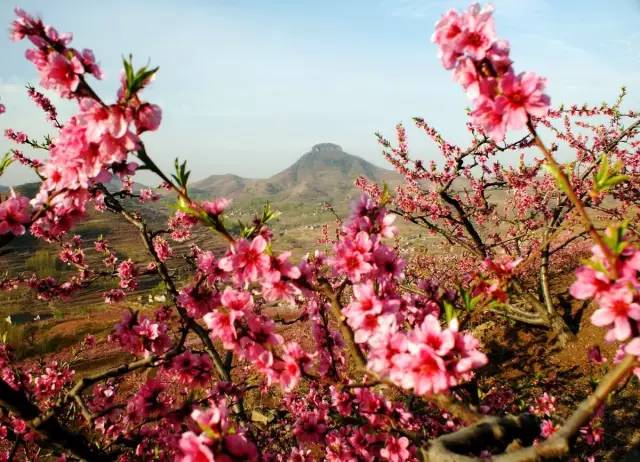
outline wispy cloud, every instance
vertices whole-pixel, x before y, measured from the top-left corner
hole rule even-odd
[[[393,16],[397,17],[421,19],[426,18],[436,17],[447,9],[459,6],[462,2],[454,0],[382,0],[382,8],[386,10]]]
[[[382,7],[388,11],[392,16],[418,19],[439,17],[445,11],[451,8],[462,9],[466,8],[471,2],[464,0],[382,0]],[[497,14],[502,18],[509,20],[521,20],[525,18],[529,19],[541,17],[545,15],[551,11],[551,5],[548,0],[498,0],[491,3],[497,7]]]
[[[4,95],[13,94],[24,93],[24,85],[21,85],[13,83],[7,83],[0,80],[0,95]]]

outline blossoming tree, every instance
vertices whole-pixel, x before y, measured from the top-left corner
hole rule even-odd
[[[544,93],[545,79],[530,72],[516,73],[510,56],[508,43],[497,37],[490,10],[474,6],[465,15],[451,10],[438,22],[432,41],[437,44],[443,67],[453,71],[454,80],[460,84],[472,103],[468,127],[471,142],[466,148],[447,141],[444,136],[422,119],[415,119],[415,123],[435,144],[445,162],[432,160],[429,166],[410,156],[405,127],[397,125],[397,144],[379,135],[385,156],[406,180],[393,199],[396,213],[446,239],[458,251],[458,280],[465,274],[460,268],[478,267],[485,260],[498,258],[517,266],[509,268],[511,299],[494,310],[520,323],[549,327],[563,344],[574,334],[556,307],[551,288],[554,278],[572,269],[577,257],[587,257],[592,227],[574,227],[575,220],[595,220],[595,228],[608,219],[635,218],[634,206],[637,196],[637,136],[640,120],[635,112],[621,110],[625,89],[614,105],[550,108],[550,98]],[[571,162],[560,167],[551,155],[557,152],[565,155],[572,152]],[[360,187],[379,198],[381,189],[361,178]],[[553,137],[553,143],[547,150],[538,132]],[[518,135],[513,141],[505,141],[505,133],[515,130]],[[504,162],[510,155],[519,157],[519,163]],[[488,268],[498,277],[506,268]]]
[[[0,429],[6,460],[58,460],[301,461],[395,461],[530,461],[566,455],[579,432],[595,441],[599,435],[589,422],[610,393],[634,372],[640,352],[638,288],[640,257],[619,218],[634,212],[637,160],[636,113],[621,113],[620,105],[550,110],[542,77],[514,73],[507,43],[496,37],[491,9],[473,5],[464,13],[452,11],[443,16],[434,35],[443,62],[472,100],[470,148],[465,150],[448,143],[422,120],[417,123],[435,140],[447,162],[442,170],[410,160],[402,127],[397,149],[383,139],[388,157],[408,181],[394,193],[360,181],[366,192],[336,235],[329,253],[317,251],[294,263],[290,251],[275,252],[269,223],[275,214],[269,208],[235,233],[224,223],[228,199],[196,200],[190,194],[186,164],[178,162],[171,176],[158,169],[143,140],[161,125],[161,109],[142,98],[158,69],[137,68],[127,59],[114,103],[100,98],[89,82],[103,77],[92,51],[71,48],[72,38],[17,8],[11,31],[13,40],[28,39],[33,46],[26,55],[40,73],[42,87],[77,103],[76,114],[62,122],[48,97],[31,86],[27,94],[45,113],[56,133],[42,141],[8,128],[6,134],[13,142],[46,153],[43,160],[29,157],[17,148],[2,163],[2,172],[15,160],[33,169],[42,181],[33,201],[12,191],[0,204],[2,246],[28,232],[60,249],[59,259],[78,271],[66,281],[37,276],[5,276],[2,290],[27,287],[43,299],[67,298],[101,279],[118,280],[118,288],[104,293],[107,303],[124,303],[144,274],[161,279],[168,300],[154,312],[129,311],[113,329],[107,341],[132,355],[131,360],[89,375],[76,374],[65,360],[33,365],[18,363],[5,342],[0,350]],[[590,240],[593,256],[578,271],[571,295],[597,303],[592,322],[607,329],[607,340],[621,342],[617,363],[601,380],[595,390],[559,427],[545,417],[554,411],[554,398],[543,394],[524,415],[490,416],[463,392],[489,360],[475,336],[461,327],[458,314],[473,305],[506,307],[503,312],[526,323],[550,326],[559,335],[568,333],[549,296],[549,267],[561,250],[581,238]],[[437,232],[467,250],[477,265],[460,291],[407,277],[405,262],[392,242],[397,230],[388,208]],[[121,217],[139,236],[149,258],[143,261],[121,260],[106,237],[96,240],[91,251],[102,257],[99,266],[89,262],[80,236],[68,236],[90,207]],[[131,179],[139,169],[151,171],[176,198],[178,211],[168,219],[168,229],[152,229],[126,199],[152,200],[157,194],[149,189],[134,194]],[[207,228],[228,242],[224,255],[193,245],[186,256],[174,251],[171,243],[189,240],[194,226]],[[557,146],[546,147],[539,132],[543,128],[571,146],[578,161],[569,168],[554,159]],[[506,151],[537,148],[542,157],[529,166],[507,167],[499,161]],[[506,187],[517,210],[502,215],[490,201],[491,190]],[[175,258],[185,258],[192,270],[188,280],[179,280],[168,265]],[[587,209],[600,210],[614,220],[605,233]],[[583,131],[576,133],[570,123],[574,115],[607,119],[605,123],[574,122]],[[309,336],[289,339],[280,327],[294,323]],[[526,266],[539,268],[540,298],[531,292],[530,270]],[[297,315],[287,320],[273,314],[276,306],[287,306]],[[529,131],[515,143],[503,141],[511,130]],[[122,180],[123,188],[116,192],[104,186],[115,176]],[[508,304],[512,296],[526,300],[530,310]],[[602,205],[605,194],[616,198],[616,206]],[[90,339],[75,354],[91,348]],[[257,404],[265,396],[270,405]]]

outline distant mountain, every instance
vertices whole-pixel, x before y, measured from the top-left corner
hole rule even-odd
[[[221,175],[212,175],[200,181],[191,184],[191,188],[192,192],[199,193],[214,194],[220,196],[227,196],[231,197],[243,192],[247,186],[260,180],[247,179],[233,174],[225,174]]]
[[[30,182],[28,183],[24,183],[19,185],[13,186],[15,192],[31,198],[35,197],[38,192],[40,188],[40,183],[36,182]],[[6,191],[10,191],[8,187],[1,187],[6,189]]]
[[[39,190],[41,185],[39,182],[30,182],[17,185],[12,187],[16,192],[31,198],[35,197]],[[117,191],[121,189],[122,185],[121,181],[118,178],[114,177],[110,182],[105,184],[109,191]],[[148,187],[140,183],[134,182],[132,188],[134,192],[138,192],[143,189]],[[0,193],[7,193],[10,191],[10,187],[0,185]]]
[[[328,201],[335,205],[347,205],[351,200],[359,195],[359,190],[353,185],[357,177],[363,176],[379,184],[386,183],[393,186],[401,182],[401,176],[393,171],[378,167],[360,157],[344,152],[339,145],[331,143],[322,143],[314,145],[311,150],[303,155],[293,164],[284,170],[266,179],[250,179],[231,174],[213,175],[191,184],[191,192],[195,198],[226,197],[232,198],[236,206],[263,203],[267,201],[278,204],[297,204],[302,203],[316,205]],[[38,190],[40,183],[26,183],[13,188],[18,192],[33,198]],[[121,187],[119,179],[115,178],[105,186],[110,190],[119,190]],[[135,182],[133,188],[136,193],[145,186]],[[0,185],[0,193],[8,193],[9,187]]]
[[[345,203],[345,199],[351,199],[359,194],[353,183],[357,177],[363,176],[377,183],[386,182],[392,186],[400,182],[400,177],[396,172],[378,167],[360,157],[344,152],[338,144],[322,143],[314,146],[291,166],[267,179],[248,179],[233,175],[213,175],[192,184],[193,191],[200,195],[233,197],[236,202],[252,199],[269,200],[276,203],[289,202],[320,202]]]

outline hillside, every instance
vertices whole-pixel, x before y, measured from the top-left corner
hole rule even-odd
[[[260,211],[265,202],[270,202],[281,214],[271,225],[278,236],[277,245],[292,249],[297,257],[308,251],[320,237],[321,224],[333,222],[334,217],[321,207],[324,202],[329,201],[341,216],[345,216],[352,200],[358,196],[359,190],[354,187],[354,181],[360,175],[380,183],[398,184],[400,177],[396,173],[378,167],[357,156],[346,153],[336,144],[324,143],[316,145],[286,169],[267,179],[248,179],[233,175],[213,175],[192,185],[191,192],[194,197],[201,199],[224,196],[234,200],[226,215],[229,226],[237,226],[238,221],[249,222],[255,213]],[[125,221],[108,213],[100,213],[89,207],[85,219],[77,224],[70,235],[81,234],[88,250],[92,247],[92,241],[100,235],[108,236],[122,259],[144,260],[145,254],[138,236]],[[69,277],[74,270],[56,262],[57,246],[37,240],[28,234],[11,242],[0,255],[0,266],[15,274],[39,269],[57,277]],[[62,303],[48,303],[35,300],[28,291],[21,290],[8,296],[1,297],[0,317],[21,315],[23,311],[45,313],[58,310],[78,312],[78,306],[66,306]],[[142,204],[135,200],[126,200],[126,206],[141,214],[155,230],[165,227],[166,219],[173,211],[174,194],[163,194],[160,201]],[[205,228],[196,228],[193,241],[171,244],[176,252],[186,252],[191,243],[196,243],[202,247],[222,252],[225,243]],[[105,309],[100,294],[106,287],[95,287],[82,293],[79,298],[84,307],[93,307],[92,311]],[[13,188],[20,193],[32,198],[37,192],[39,183],[26,183]],[[144,294],[159,282],[154,278],[145,278],[140,287],[140,295]],[[119,182],[115,180],[106,187],[117,191],[120,187]],[[134,190],[138,191],[145,185],[134,183]],[[93,251],[88,252],[96,258]]]

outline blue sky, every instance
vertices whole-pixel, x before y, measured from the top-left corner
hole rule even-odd
[[[160,66],[160,73],[145,97],[163,106],[164,118],[160,131],[145,136],[148,149],[162,167],[169,168],[175,155],[189,160],[195,180],[216,173],[232,173],[252,177],[266,177],[288,166],[317,142],[341,143],[345,150],[384,166],[374,135],[377,130],[392,136],[395,123],[422,116],[454,140],[463,140],[466,100],[462,92],[441,67],[429,38],[436,20],[449,7],[463,8],[467,2],[424,0],[314,1],[172,0],[112,0],[103,2],[72,0],[26,0],[17,4],[26,10],[38,14],[61,31],[73,31],[75,48],[92,48],[106,73],[106,80],[95,85],[106,101],[114,96],[123,54],[133,53],[135,61]],[[517,71],[531,70],[548,78],[548,91],[554,103],[572,103],[612,101],[623,83],[629,90],[628,104],[638,109],[640,101],[640,2],[635,0],[599,1],[496,0],[497,33],[510,41]],[[9,111],[0,118],[0,125],[43,135],[49,130],[40,113],[31,106],[22,88],[26,82],[38,83],[36,72],[23,57],[26,44],[0,39],[0,98]],[[430,160],[436,153],[416,130],[408,132],[415,156]],[[32,178],[25,170],[13,169],[1,182],[14,185]],[[12,3],[1,2],[0,19],[7,27],[12,17]],[[72,115],[73,105],[65,102],[59,107],[64,116]],[[10,144],[1,140],[0,148],[5,151]]]

